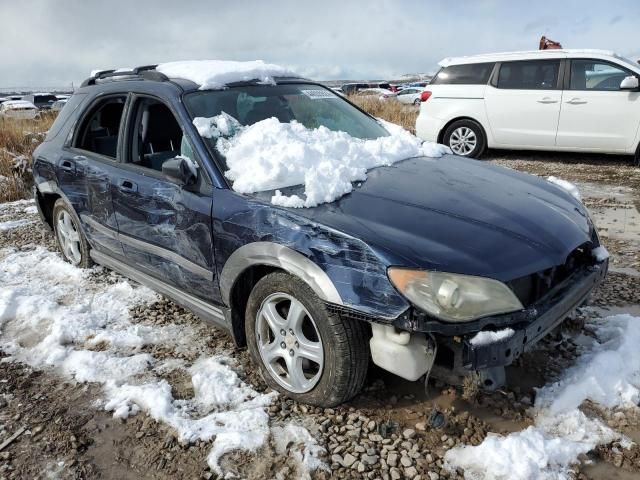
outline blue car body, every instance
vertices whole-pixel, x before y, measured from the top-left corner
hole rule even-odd
[[[34,152],[35,197],[43,219],[50,224],[53,201],[62,197],[76,210],[96,261],[149,285],[231,332],[238,344],[244,343],[244,303],[251,287],[264,273],[281,268],[303,279],[335,312],[365,321],[395,325],[398,329],[431,333],[457,352],[451,366],[475,369],[507,364],[562,320],[568,312],[583,301],[606,274],[607,262],[598,262],[589,255],[600,243],[585,207],[565,191],[538,177],[451,155],[435,158],[412,158],[370,171],[367,180],[339,200],[308,209],[281,208],[270,204],[271,191],[245,195],[233,191],[193,125],[182,96],[198,87],[189,81],[132,78],[81,87],[68,102],[45,141]],[[133,95],[147,95],[159,99],[171,109],[200,160],[204,181],[189,190],[158,173],[139,172],[123,162],[128,146],[122,134],[113,160],[71,146],[79,120],[97,99],[115,94],[126,95],[125,116]],[[487,277],[506,283],[523,299],[524,311],[452,325],[432,317],[411,305],[392,285],[386,273],[390,265]],[[450,340],[455,336],[467,337],[479,330],[507,325],[516,328],[517,334],[496,351]],[[126,120],[122,129],[131,128]]]

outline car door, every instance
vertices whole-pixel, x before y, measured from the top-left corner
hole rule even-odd
[[[620,84],[624,78],[635,73],[617,64],[599,59],[569,59],[570,66],[562,100],[557,138],[557,146],[575,149],[622,151],[632,149],[640,121],[640,92],[620,89]]]
[[[211,220],[212,202],[212,188],[204,169],[199,168],[197,184],[190,186],[184,186],[162,174],[162,163],[179,155],[187,156],[196,162],[200,162],[193,152],[190,140],[186,137],[174,112],[167,104],[155,98],[142,95],[135,98],[127,120],[127,138],[124,156],[114,192],[114,206],[119,232],[119,237],[128,263],[166,283],[207,300],[219,301],[219,291],[214,278],[214,255]]]
[[[116,94],[101,95],[87,105],[73,131],[72,137],[68,139],[56,166],[59,185],[78,213],[83,229],[93,248],[113,256],[124,256],[118,237],[118,228],[113,206],[112,195],[115,186],[112,182],[119,173],[118,148],[121,143],[124,111],[129,97],[125,92]]]
[[[492,135],[495,143],[501,146],[526,147],[553,147],[555,144],[562,93],[560,72],[561,58],[543,60],[529,60],[502,62],[499,66],[485,92],[485,104]]]

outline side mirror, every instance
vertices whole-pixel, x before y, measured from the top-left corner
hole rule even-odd
[[[197,165],[195,162],[188,158],[179,156],[166,160],[162,165],[162,173],[170,179],[178,183],[186,186],[195,184],[198,176]]]
[[[628,76],[623,79],[620,85],[620,89],[623,90],[635,90],[639,88],[640,86],[640,82],[638,78],[638,77],[631,75],[633,76]]]

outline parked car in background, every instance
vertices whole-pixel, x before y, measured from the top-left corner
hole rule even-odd
[[[412,88],[403,89],[396,93],[396,94],[393,98],[399,102],[405,104],[412,104],[418,106],[421,101],[421,95],[423,88]]]
[[[442,67],[423,94],[419,115],[416,122],[416,133],[420,138],[448,144],[456,154],[477,158],[488,148],[598,152],[614,154],[635,154],[636,162],[640,161],[640,65],[611,52],[599,50],[556,50],[505,53],[446,59],[441,62]]]
[[[235,191],[219,141],[244,128],[297,121],[300,128],[340,132],[341,142],[380,141],[395,133],[321,84],[304,79],[271,75],[274,81],[268,85],[246,80],[246,67],[223,75],[243,79],[222,90],[202,90],[201,63],[180,62],[179,75],[164,75],[177,68],[146,66],[118,76],[111,72],[87,79],[69,101],[33,154],[34,198],[43,221],[53,229],[63,257],[76,266],[89,267],[94,261],[145,284],[229,332],[238,346],[246,346],[268,385],[297,400],[326,407],[346,401],[362,389],[370,362],[409,380],[438,375],[448,379],[476,378],[484,388],[497,388],[505,382],[505,368],[557,326],[586,299],[607,273],[608,260],[585,206],[565,190],[540,178],[447,154],[428,158],[408,153],[409,157],[368,171],[368,178],[343,197],[309,208],[290,208],[272,203],[275,192],[264,185],[251,193]],[[478,340],[493,334],[499,338],[492,342]],[[302,193],[294,184],[287,191]]]
[[[382,88],[367,88],[356,91],[355,95],[360,96],[366,96],[375,97],[380,100],[384,100],[395,97],[396,93],[390,90]]]
[[[409,83],[404,85],[404,88],[419,88],[424,89],[429,83],[429,81],[418,81],[420,82],[415,82]]]
[[[36,93],[34,94],[29,94],[22,97],[24,101],[25,100],[30,102],[35,105],[38,109],[43,110],[49,110],[55,101],[56,102],[58,100],[56,96],[52,94],[46,93]]]
[[[8,100],[0,103],[0,118],[15,119],[34,119],[38,114],[38,108],[30,102],[23,100]]]
[[[343,93],[347,95],[351,95],[356,93],[361,90],[368,89],[382,89],[390,91],[395,91],[396,87],[392,87],[392,85],[388,83],[384,82],[372,82],[366,83],[362,82],[360,83],[346,83],[340,87]]]
[[[51,109],[51,111],[58,112],[64,107],[67,102],[66,98],[62,100],[58,100],[52,104]]]

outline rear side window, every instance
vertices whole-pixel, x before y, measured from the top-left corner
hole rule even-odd
[[[453,65],[442,68],[431,82],[431,84],[465,84],[469,85],[482,84],[487,84],[495,63],[475,63],[473,64]]]
[[[66,124],[68,120],[77,109],[79,105],[83,102],[86,97],[86,94],[75,94],[71,97],[70,97],[58,114],[53,124],[50,128],[44,141],[50,141],[57,136],[60,131]]]
[[[77,148],[115,159],[118,145],[120,125],[126,100],[126,96],[118,96],[116,97],[110,97],[101,101],[85,115],[81,122],[76,135],[74,145]]]
[[[545,90],[558,88],[558,80],[560,60],[535,60],[533,61],[526,61],[506,62],[501,65],[498,77],[497,88],[506,89]]]

